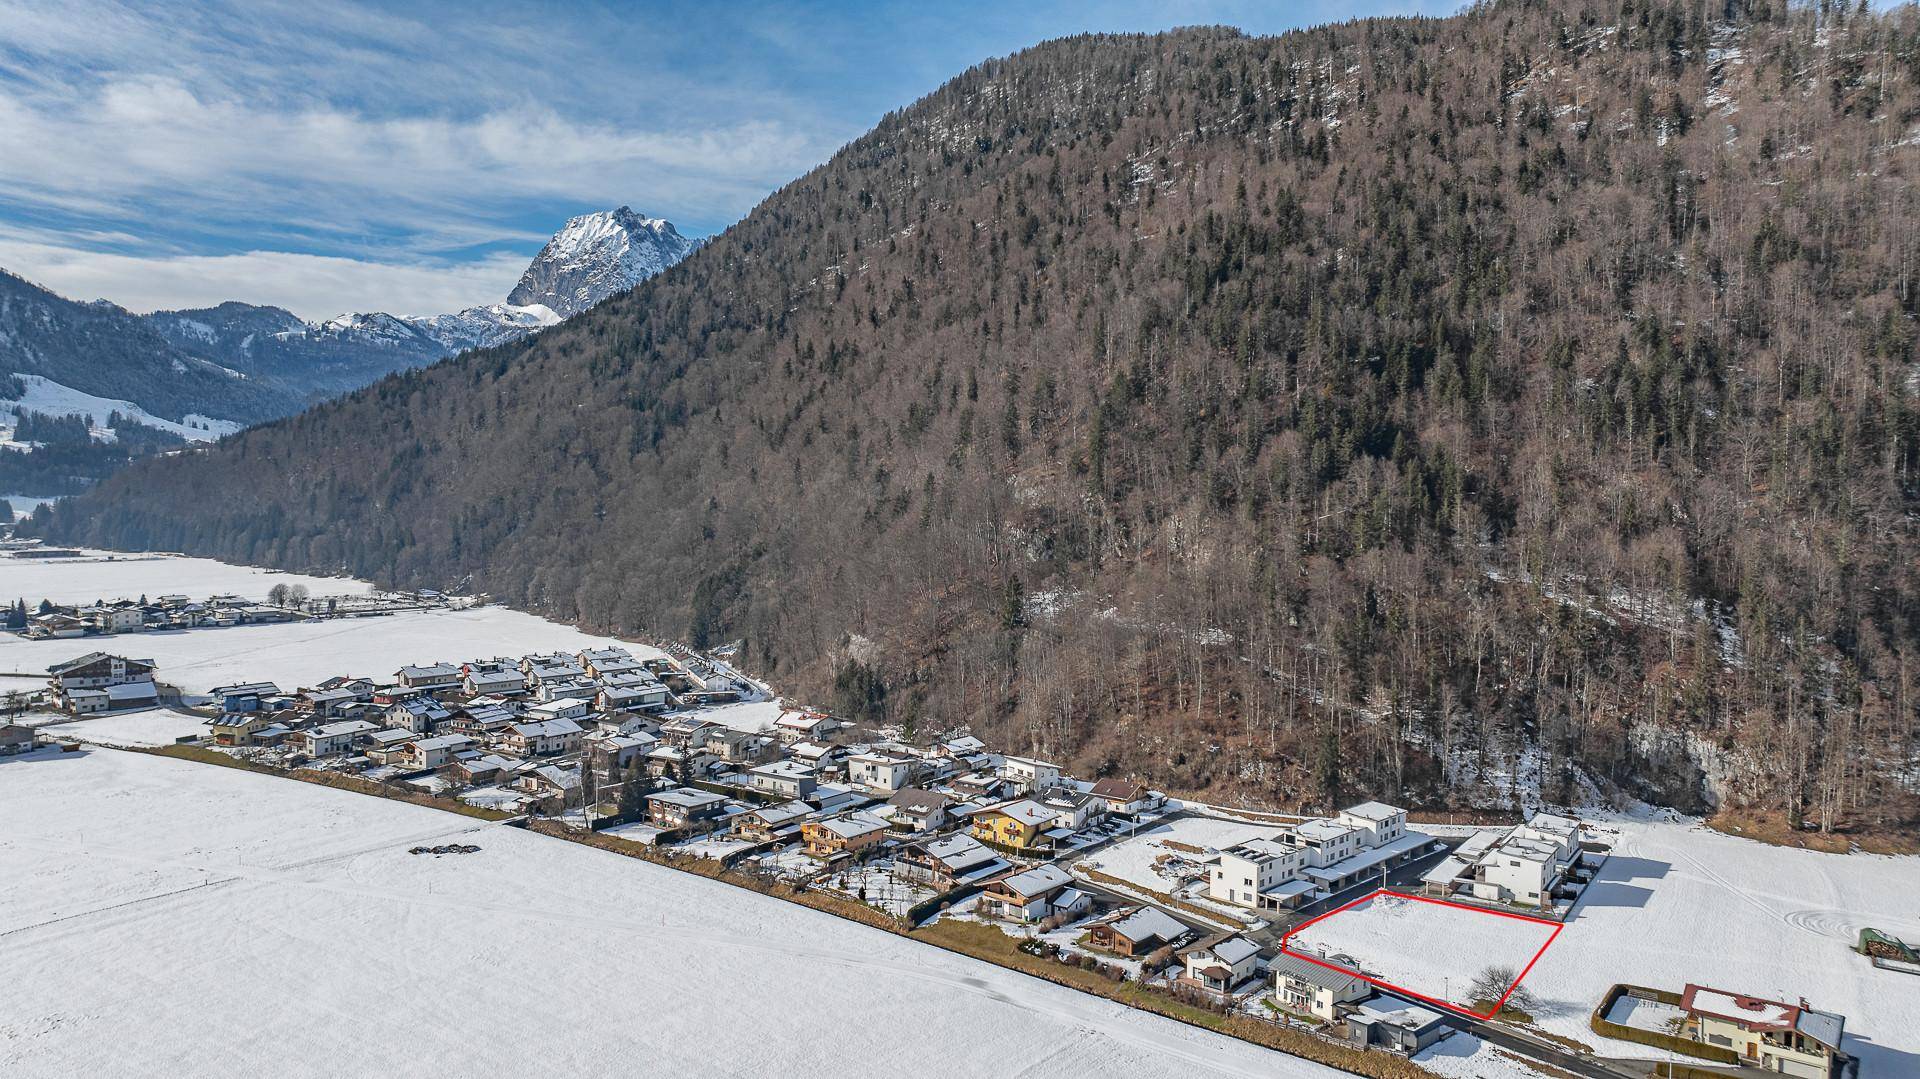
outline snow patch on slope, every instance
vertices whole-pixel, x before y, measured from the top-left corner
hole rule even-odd
[[[109,417],[116,412],[141,424],[172,433],[190,441],[211,441],[242,429],[239,423],[189,413],[182,423],[159,418],[128,401],[102,398],[87,394],[38,375],[21,374],[16,376],[25,386],[25,394],[17,400],[0,400],[0,414],[16,415],[22,411],[58,416],[85,416],[102,442],[114,439]]]

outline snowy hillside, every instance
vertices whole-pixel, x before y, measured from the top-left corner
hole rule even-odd
[[[681,260],[698,246],[698,242],[681,236],[669,221],[647,217],[623,206],[615,210],[574,217],[540,252],[507,299],[511,305],[543,304],[564,318],[578,313],[608,297],[627,290]]]
[[[93,396],[37,375],[22,374],[18,376],[26,391],[16,400],[0,399],[0,413],[10,418],[21,412],[32,412],[46,415],[87,417],[96,437],[104,441],[114,438],[110,420],[115,411],[143,425],[165,431],[191,441],[211,441],[240,429],[241,424],[188,413],[182,422],[169,421],[153,415],[132,402]]]

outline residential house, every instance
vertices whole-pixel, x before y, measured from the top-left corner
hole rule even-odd
[[[781,742],[788,744],[805,741],[823,741],[840,728],[841,724],[832,717],[816,712],[797,711],[783,714],[774,724],[777,736]]]
[[[473,745],[472,739],[464,735],[450,734],[407,742],[401,751],[410,767],[421,769],[440,769],[451,763],[457,754]]]
[[[564,767],[550,764],[537,766],[520,773],[512,782],[515,787],[528,793],[541,801],[545,811],[552,811],[566,806],[572,799],[573,794],[581,789],[582,777],[579,767]]]
[[[524,762],[492,754],[481,754],[471,757],[456,757],[448,766],[449,774],[455,779],[467,785],[497,784],[513,776]]]
[[[908,785],[913,774],[915,758],[896,753],[876,750],[863,753],[856,753],[846,759],[848,782],[878,795],[888,796]]]
[[[1581,822],[1558,814],[1538,813],[1524,823],[1514,827],[1466,867],[1460,881],[1465,891],[1482,900],[1547,908],[1553,904],[1553,893],[1580,859],[1584,837]]]
[[[525,676],[516,668],[503,663],[499,665],[468,664],[463,673],[461,687],[468,696],[496,695],[519,695],[526,691]]]
[[[1272,959],[1269,966],[1274,979],[1276,1004],[1289,1011],[1312,1015],[1328,1022],[1337,1019],[1339,1007],[1367,998],[1374,992],[1374,987],[1359,977],[1284,950]]]
[[[387,707],[385,714],[388,723],[417,735],[431,734],[452,718],[452,710],[431,696],[420,695],[400,700]]]
[[[1075,886],[1072,876],[1057,865],[1046,864],[990,882],[983,890],[977,908],[981,914],[1029,923],[1038,922],[1056,913],[1070,916],[1085,912],[1092,907],[1092,896]]]
[[[1135,817],[1154,809],[1164,802],[1164,797],[1157,794],[1142,784],[1131,780],[1108,778],[1095,783],[1090,792],[1091,796],[1101,802],[1108,814]]]
[[[512,723],[498,737],[501,746],[507,750],[522,756],[541,756],[570,752],[579,748],[583,738],[583,729],[573,719],[553,719],[540,721]]]
[[[1029,794],[1055,786],[1060,782],[1061,770],[1059,765],[1033,758],[1010,756],[1003,759],[1000,772],[1001,776],[1011,782],[1018,793]]]
[[[963,832],[906,846],[895,858],[896,873],[909,879],[923,881],[943,891],[982,881],[1009,868],[1009,863],[995,852]]]
[[[1105,803],[1090,794],[1065,785],[1052,788],[1039,797],[1040,803],[1055,812],[1054,829],[1070,833],[1078,831],[1106,816]]]
[[[1231,995],[1255,974],[1260,948],[1242,936],[1232,935],[1187,950],[1180,955],[1186,972],[1177,980],[1180,984],[1219,996]]]
[[[322,718],[337,718],[346,706],[367,702],[371,699],[371,684],[349,685],[300,691],[297,695],[303,708]]]
[[[209,721],[210,732],[216,744],[228,746],[254,746],[256,733],[279,722],[276,716],[262,712],[227,712]]]
[[[664,828],[674,829],[691,827],[717,820],[724,815],[728,800],[720,795],[692,788],[676,788],[647,796],[648,816],[652,822]]]
[[[750,788],[764,794],[778,796],[789,800],[802,799],[812,794],[817,786],[817,780],[813,769],[793,760],[781,760],[749,770],[748,776]]]
[[[348,751],[360,735],[378,729],[375,723],[361,720],[348,720],[321,725],[298,733],[304,752],[311,757],[321,757],[337,755]]]
[[[723,726],[715,725],[704,730],[698,743],[699,748],[721,760],[731,763],[738,763],[757,759],[763,741],[751,733]]]
[[[649,678],[645,681],[617,682],[603,682],[595,699],[600,709],[656,712],[666,709],[670,705],[668,689],[656,680]]]
[[[1683,993],[1681,1007],[1685,1015],[1683,1036],[1707,1044],[1733,1049],[1746,1065],[1806,1079],[1828,1079],[1849,1058],[1841,1051],[1845,1022],[1844,1016],[1812,1008],[1805,1000],[1792,1004],[1728,992],[1688,983]]]
[[[464,673],[459,667],[443,662],[419,666],[410,665],[402,667],[395,675],[395,681],[406,687],[427,692],[455,689],[461,687]]]
[[[1020,799],[984,808],[971,818],[970,832],[976,839],[1020,851],[1029,851],[1052,847],[1052,838],[1046,833],[1054,827],[1055,811],[1032,800]]]
[[[477,699],[451,706],[446,721],[434,723],[435,728],[446,733],[457,733],[480,739],[495,738],[520,719],[518,713],[500,703],[482,703],[499,699],[490,697]]]
[[[19,724],[8,723],[0,725],[0,756],[17,754],[30,751],[35,745],[35,734],[33,729]]]
[[[61,639],[84,637],[91,627],[84,619],[57,612],[52,612],[43,615],[36,615],[29,619],[28,628],[29,636],[38,638]]]
[[[896,791],[887,803],[889,820],[895,830],[911,834],[934,832],[945,826],[949,820],[947,808],[953,801],[949,796],[933,791],[910,787]]]
[[[1089,946],[1125,957],[1144,956],[1162,947],[1177,946],[1193,935],[1194,930],[1160,909],[1150,906],[1141,906],[1127,911],[1117,912],[1093,924],[1088,930]]]
[[[1423,1006],[1384,992],[1362,1003],[1346,1017],[1349,1041],[1369,1047],[1378,1046],[1408,1054],[1418,1053],[1451,1034],[1455,1031],[1449,1019],[1436,1009]]]
[[[540,702],[528,707],[525,713],[536,720],[585,720],[590,712],[592,703],[590,698],[567,697]]]
[[[145,629],[145,613],[139,606],[129,603],[90,607],[81,616],[103,633],[116,633],[137,632]]]
[[[1208,893],[1211,898],[1258,910],[1292,909],[1312,899],[1343,890],[1360,881],[1382,875],[1421,856],[1433,848],[1432,837],[1406,829],[1404,811],[1377,803],[1363,803],[1331,819],[1311,820],[1279,830],[1270,838],[1249,840],[1209,857]]]
[[[856,852],[878,844],[886,834],[886,822],[871,814],[858,811],[834,817],[804,822],[801,829],[807,855],[825,860]]]
[[[74,689],[100,689],[114,685],[153,682],[158,672],[153,660],[131,659],[99,652],[90,653],[48,668],[50,685],[57,699]]]
[[[250,683],[216,687],[209,691],[209,704],[226,713],[251,712],[260,710],[264,701],[280,695],[280,691],[276,684],[271,682]]]
[[[816,814],[815,809],[806,802],[797,800],[756,808],[733,818],[732,829],[736,835],[756,843],[775,842],[789,842],[801,836],[801,826]]]

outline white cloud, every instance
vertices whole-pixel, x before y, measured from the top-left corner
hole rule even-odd
[[[171,255],[145,256],[108,253],[0,236],[0,265],[68,298],[86,300],[104,296],[135,312],[203,306],[230,300],[284,307],[304,319],[316,320],[347,312],[387,311],[399,315],[429,315],[503,300],[525,266],[524,257],[508,254],[453,264],[375,262],[349,258],[258,250],[226,255]]]
[[[513,200],[554,199],[609,206],[631,201],[651,213],[727,218],[825,155],[825,147],[775,122],[750,119],[706,130],[655,132],[570,121],[549,110],[493,111],[469,120],[422,116],[378,118],[320,103],[296,109],[264,108],[240,99],[209,97],[168,76],[137,76],[106,81],[87,99],[74,101],[0,90],[0,180],[11,200],[95,213],[136,199],[200,217],[227,213],[344,233],[396,229],[435,237],[447,228],[470,232],[475,214]]]

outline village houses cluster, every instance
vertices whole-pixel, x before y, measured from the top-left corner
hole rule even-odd
[[[1000,923],[1038,954],[1098,964],[1108,972],[1244,1014],[1288,1013],[1347,1043],[1415,1053],[1454,1032],[1458,1020],[1430,1002],[1395,995],[1331,961],[1285,951],[1257,930],[1398,879],[1453,902],[1514,908],[1562,919],[1604,856],[1576,818],[1552,813],[1447,841],[1410,828],[1406,810],[1372,800],[1204,853],[1186,905],[1160,903],[1078,870],[1076,857],[1194,811],[1129,778],[1078,779],[1042,758],[997,753],[964,732],[918,745],[802,708],[731,727],[711,706],[766,699],[766,688],[735,671],[723,657],[674,647],[644,659],[623,648],[402,666],[380,682],[346,675],[289,691],[267,681],[218,687],[207,696],[205,745],[259,762],[352,773],[511,812],[549,815],[675,856],[692,855],[852,896],[911,922],[934,912]],[[1772,1069],[1813,1077],[1839,1062],[1840,1016],[1691,986],[1680,1011],[1691,1039],[1764,1051]],[[60,708],[82,715],[150,706],[165,695],[152,662],[93,652],[50,669],[50,697]]]
[[[339,617],[365,617],[478,603],[475,597],[447,597],[435,591],[308,597],[303,589],[284,590],[283,586],[266,602],[226,593],[197,599],[181,594],[102,600],[87,604],[58,604],[43,600],[36,608],[28,609],[23,600],[4,610],[6,627],[32,639],[67,639],[120,634],[272,624]]]

